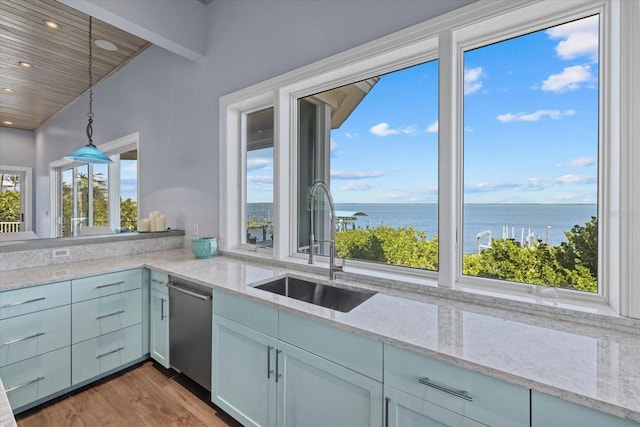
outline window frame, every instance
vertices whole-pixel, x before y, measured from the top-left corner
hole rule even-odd
[[[98,145],[99,149],[114,161],[108,165],[108,218],[109,226],[112,230],[120,228],[120,154],[134,149],[138,151],[137,193],[139,196],[140,180],[140,161],[139,132],[135,132],[117,139]],[[87,164],[64,159],[60,159],[49,163],[50,191],[50,237],[61,237],[61,217],[62,201],[61,197],[62,177],[62,169],[73,168],[75,177],[75,168]],[[89,223],[92,224],[93,218],[93,176],[91,164],[89,166]],[[140,213],[138,209],[138,219]]]
[[[621,131],[633,126],[633,94],[621,93],[620,83],[624,82],[638,90],[637,77],[633,77],[632,68],[639,62],[630,53],[640,45],[639,29],[634,30],[632,17],[639,7],[616,0],[584,0],[548,1],[525,0],[520,2],[496,2],[481,1],[220,98],[220,133],[221,209],[220,248],[224,251],[245,250],[239,243],[239,205],[233,194],[245,178],[236,173],[242,157],[238,117],[243,111],[274,105],[274,220],[276,233],[273,251],[264,256],[300,263],[304,255],[297,254],[296,181],[289,178],[296,174],[297,100],[312,94],[434,59],[439,59],[439,196],[439,272],[417,272],[412,269],[378,265],[363,261],[349,260],[349,271],[359,272],[359,266],[404,281],[438,286],[482,295],[563,307],[640,317],[640,292],[634,289],[632,278],[640,278],[640,269],[622,254],[640,250],[633,240],[640,232],[630,221],[638,200],[627,201],[621,196],[632,192],[633,182],[640,182],[640,172],[633,172],[631,158],[633,131],[626,131],[624,141],[620,141]],[[462,275],[462,250],[459,230],[462,226],[462,152],[463,50],[514,37],[591,15],[600,14],[600,63],[598,201],[598,223],[599,290],[597,295],[577,291],[472,277]],[[621,111],[620,101],[626,101],[627,111]],[[622,234],[623,229],[636,232]]]

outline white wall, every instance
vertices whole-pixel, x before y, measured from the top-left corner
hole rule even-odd
[[[167,215],[168,226],[192,232],[194,223],[199,225],[200,235],[216,235],[218,231],[218,100],[221,96],[366,42],[472,2],[474,0],[323,0],[247,0],[243,1],[217,0],[208,5],[208,54],[203,60],[193,62],[154,45],[119,71],[98,85],[94,91],[94,143],[100,144],[136,131],[140,131],[140,211],[143,216],[150,210],[159,210]],[[36,169],[38,233],[48,228],[49,191],[47,164],[86,143],[85,131],[88,101],[83,97],[36,130]]]
[[[35,134],[31,131],[16,129],[2,126],[0,129],[0,165],[27,167],[35,168]]]

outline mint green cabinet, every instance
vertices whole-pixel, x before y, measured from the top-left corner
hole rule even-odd
[[[380,362],[375,376],[382,378],[382,344],[373,345],[348,332],[326,325],[319,325],[264,304],[214,289],[212,401],[244,425],[251,426],[305,427],[324,426],[382,427],[382,382],[359,371],[374,372],[375,359]],[[278,339],[279,329],[283,335]]]
[[[169,347],[169,304],[168,291],[166,285],[168,278],[167,274],[151,270],[150,275],[150,297],[149,320],[149,356],[166,368],[170,368]]]
[[[542,393],[535,391],[531,391],[531,427],[538,427],[639,427],[640,423],[624,419],[589,408],[579,405]]]
[[[277,339],[218,315],[214,315],[213,324],[213,338],[212,401],[245,426],[276,426],[276,399],[275,362]]]
[[[384,390],[385,398],[386,414],[385,427],[433,426],[479,427],[486,426],[459,414],[389,386],[385,385]]]
[[[365,427],[382,426],[382,383],[318,356],[283,342],[278,341],[278,367],[276,371],[278,378],[278,391],[277,395],[278,407],[278,427],[293,427],[297,426],[314,427],[336,426]]]

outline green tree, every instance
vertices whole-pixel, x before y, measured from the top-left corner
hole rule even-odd
[[[0,193],[0,222],[15,222],[20,221],[21,208],[20,193],[16,191],[5,191]]]
[[[584,226],[576,225],[569,231],[565,233],[568,241],[561,243],[558,255],[558,260],[563,267],[570,270],[575,270],[579,267],[588,269],[593,278],[597,278],[598,268],[598,260],[597,251],[598,245],[597,236],[598,230],[596,217],[592,216],[590,221],[586,222]]]
[[[121,230],[137,231],[137,221],[138,215],[137,202],[133,201],[129,198],[124,201],[121,197],[120,206],[120,212]]]

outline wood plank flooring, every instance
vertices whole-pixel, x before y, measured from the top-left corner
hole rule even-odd
[[[187,378],[171,370],[167,370],[149,361],[101,381],[89,387],[57,399],[51,404],[30,410],[16,416],[18,427],[52,427],[69,426],[73,427],[120,426],[135,427],[182,426],[235,427],[242,426],[209,401],[210,396],[207,391]]]

